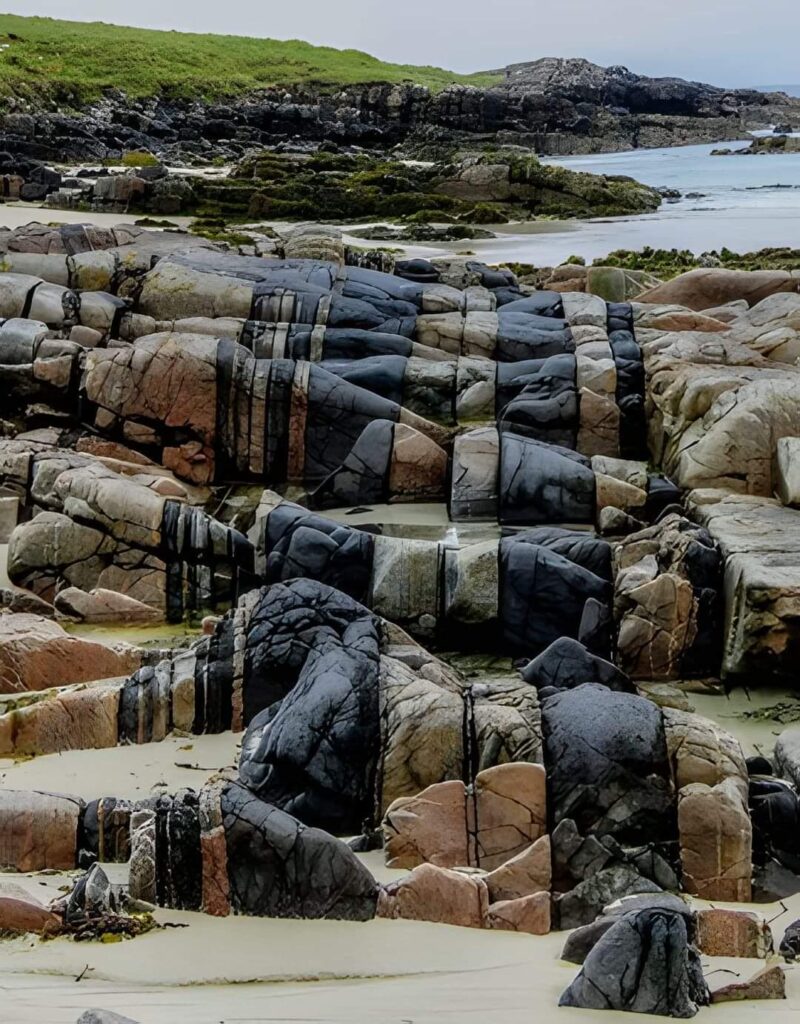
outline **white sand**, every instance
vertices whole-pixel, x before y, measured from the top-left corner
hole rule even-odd
[[[162,743],[94,750],[69,751],[16,762],[10,759],[0,759],[0,787],[10,789],[47,790],[72,794],[88,800],[104,796],[145,798],[157,787],[173,792],[181,788],[200,788],[207,778],[224,768],[238,764],[238,746],[242,734],[225,734],[183,738],[170,737]],[[189,764],[198,768],[180,768],[175,764]]]
[[[68,223],[91,223],[100,227],[112,227],[118,224],[131,224],[147,215],[140,213],[131,214],[119,213],[103,213],[74,210],[64,210],[27,203],[0,203],[0,227],[17,228],[33,223],[57,224]],[[191,221],[190,217],[170,215],[162,218],[169,221],[177,227],[186,228]]]
[[[367,924],[229,918],[222,920],[178,912],[159,912],[159,920],[190,924],[188,928],[157,932],[117,945],[79,944],[61,939],[46,943],[24,938],[0,946],[0,1021],[72,1024],[85,1007],[98,1006],[131,1016],[143,1024],[263,1022],[335,1022],[345,1024],[419,1024],[576,1024],[594,1019],[605,1024],[627,1024],[631,1015],[558,1009],[558,998],[577,970],[558,959],[564,936],[534,937],[397,921],[374,921]],[[787,1002],[736,1003],[701,1011],[701,1020],[725,1020],[727,1024],[751,1024],[757,1011],[771,1024],[791,1024],[800,1010],[800,974],[789,971]],[[761,961],[706,960],[708,972],[727,968],[747,977],[761,967]],[[712,988],[733,980],[731,974],[712,974]],[[800,901],[793,901],[794,917],[800,912]],[[90,969],[79,983],[75,980],[88,965]]]

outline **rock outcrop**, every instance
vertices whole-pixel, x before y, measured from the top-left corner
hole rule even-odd
[[[437,92],[415,84],[376,83],[329,88],[306,85],[285,86],[220,102],[184,100],[166,95],[134,104],[116,91],[78,113],[7,114],[2,125],[8,150],[20,156],[65,161],[119,157],[124,150],[149,150],[168,160],[239,156],[247,149],[301,138],[302,142],[384,147],[404,141],[411,147],[462,144],[481,134],[544,152],[588,152],[739,138],[749,125],[800,122],[796,102],[784,94],[766,94],[751,90],[728,90],[672,78],[651,79],[619,66],[603,68],[582,59],[546,58],[497,71],[497,84],[482,89],[457,83]],[[6,167],[10,173],[22,169],[19,161]]]

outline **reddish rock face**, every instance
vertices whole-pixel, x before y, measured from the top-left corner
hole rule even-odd
[[[230,888],[227,870],[227,852],[224,828],[220,826],[204,834],[201,837],[202,875],[202,908],[206,914],[223,917],[230,915]]]
[[[497,868],[526,849],[546,832],[546,779],[544,766],[524,763],[512,763],[490,768],[478,774],[475,784],[477,831],[477,865],[487,870]]]
[[[701,311],[736,300],[745,299],[751,307],[773,293],[797,291],[797,283],[788,272],[767,270],[751,272],[732,270],[721,268],[705,268],[688,272],[639,296],[637,301],[650,304],[672,304],[681,305],[695,311]]]
[[[187,431],[209,445],[213,445],[216,431],[216,340],[205,336],[163,333],[149,336],[130,348],[93,351],[86,375],[87,397],[101,409],[121,418],[139,420]]]
[[[67,634],[58,624],[38,616],[27,614],[0,615],[0,692],[7,693],[46,689],[50,687],[129,675],[139,667],[140,653],[132,648],[120,651]]]
[[[550,836],[544,835],[524,851],[485,876],[485,880],[493,902],[514,900],[550,890],[552,882],[551,847]]]
[[[23,872],[49,869],[70,870],[76,868],[77,850],[77,832],[81,803],[78,799],[67,796],[47,793],[0,790],[0,868],[8,868]]]
[[[747,981],[729,985],[717,990],[710,995],[712,1003],[743,1000],[786,999],[786,980],[784,971],[778,964],[762,969]]]
[[[213,449],[193,440],[178,447],[164,447],[162,454],[163,464],[180,478],[199,485],[210,483],[214,477],[215,458]]]
[[[704,899],[749,902],[751,897],[752,830],[748,811],[735,779],[729,778],[713,787],[698,783],[686,786],[680,792],[678,802],[678,818],[684,886],[687,892]]]
[[[443,448],[420,432],[405,424],[399,423],[395,427],[389,479],[389,488],[391,495],[433,499],[441,499],[444,494],[447,469],[447,455]]]
[[[76,749],[99,749],[117,746],[118,727],[119,686],[69,690],[56,696],[0,716],[0,756],[38,755]]]
[[[517,931],[535,935],[544,935],[549,933],[551,924],[551,897],[549,892],[539,892],[522,898],[494,903],[488,909],[486,927],[497,930]]]
[[[0,932],[33,933],[44,935],[53,935],[61,929],[62,923],[60,918],[48,910],[21,886],[14,883],[0,883]]]
[[[708,956],[721,956],[764,959],[773,951],[773,939],[768,923],[759,915],[747,912],[712,908],[699,911],[697,919],[698,926],[697,943],[700,952]]]
[[[489,905],[488,889],[482,879],[473,875],[459,873],[424,863],[404,878],[382,889],[378,899],[377,916],[385,918],[398,918],[479,928],[484,927]]]
[[[399,799],[390,806],[384,821],[387,863],[391,867],[412,867],[425,863],[446,867],[479,867],[490,871],[528,849],[546,831],[546,803],[545,772],[543,766],[526,763],[512,763],[488,769],[477,775],[473,793],[469,793],[463,783],[457,780],[437,784],[426,789],[416,797]]]
[[[466,816],[467,806],[466,788],[459,779],[430,786],[416,797],[398,799],[388,809],[384,823],[386,862],[389,867],[411,869],[425,863],[450,868],[470,864]]]

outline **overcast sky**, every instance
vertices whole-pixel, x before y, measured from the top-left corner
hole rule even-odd
[[[67,7],[63,0],[24,0],[14,12],[190,31],[219,32],[279,38],[300,38],[319,44],[362,49],[391,62],[433,64],[461,71],[483,70],[544,56],[582,56],[602,64],[623,64],[642,74],[679,76],[727,86],[800,83],[800,2],[796,0],[522,0],[356,0],[131,0],[76,0]]]

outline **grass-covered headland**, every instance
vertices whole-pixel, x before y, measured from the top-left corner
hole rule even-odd
[[[282,41],[258,38],[139,29],[96,22],[88,23],[0,13],[0,96],[16,95],[76,104],[92,102],[110,87],[122,90],[132,97],[167,96],[210,99],[235,96],[274,86],[336,87],[377,82],[413,82],[437,91],[457,82],[485,87],[496,81],[491,74],[464,76],[438,68],[385,63],[361,51],[319,47],[297,40]]]

